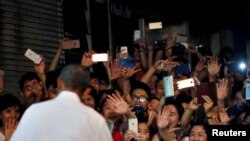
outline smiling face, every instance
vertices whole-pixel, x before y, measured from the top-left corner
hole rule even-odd
[[[142,89],[138,88],[139,89],[136,89],[133,91],[131,96],[132,100],[132,107],[138,107],[136,106],[140,107],[143,107],[145,110],[148,109],[148,99],[149,99],[146,91]]]
[[[169,123],[167,128],[173,128],[177,127],[177,126],[180,121],[180,117],[178,112],[175,106],[171,104],[166,106],[169,107],[170,111],[168,119]]]
[[[195,125],[191,130],[190,137],[190,141],[207,141],[207,134],[203,126],[201,125]]]

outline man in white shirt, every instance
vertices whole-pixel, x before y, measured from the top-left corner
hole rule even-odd
[[[59,94],[55,99],[40,103],[34,104],[26,110],[17,128],[11,137],[11,141],[88,141],[112,141],[111,134],[103,117],[96,112],[92,109],[82,104],[79,97],[82,93],[86,87],[89,81],[89,75],[87,71],[81,66],[77,65],[69,65],[64,68],[61,73],[58,80],[58,88],[62,90]]]

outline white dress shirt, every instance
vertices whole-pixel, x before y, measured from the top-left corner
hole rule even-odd
[[[17,128],[11,137],[11,141],[112,141],[111,134],[103,117],[97,113],[97,112],[81,103],[79,97],[75,93],[68,91],[62,91],[55,99],[35,104],[29,107],[25,112]]]

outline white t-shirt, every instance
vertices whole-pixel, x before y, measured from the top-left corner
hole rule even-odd
[[[11,141],[112,141],[112,137],[104,118],[99,114],[91,108],[86,106],[81,103],[79,97],[75,93],[68,91],[62,91],[55,99],[35,104],[29,107],[25,112],[17,128],[11,137]]]

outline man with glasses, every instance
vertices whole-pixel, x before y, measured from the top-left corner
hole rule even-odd
[[[150,88],[145,83],[141,82],[136,82],[132,87],[130,91],[131,99],[132,99],[131,104],[133,109],[131,110],[136,113],[137,118],[147,118],[148,114],[147,112],[148,108],[149,98],[151,94],[150,92]]]

